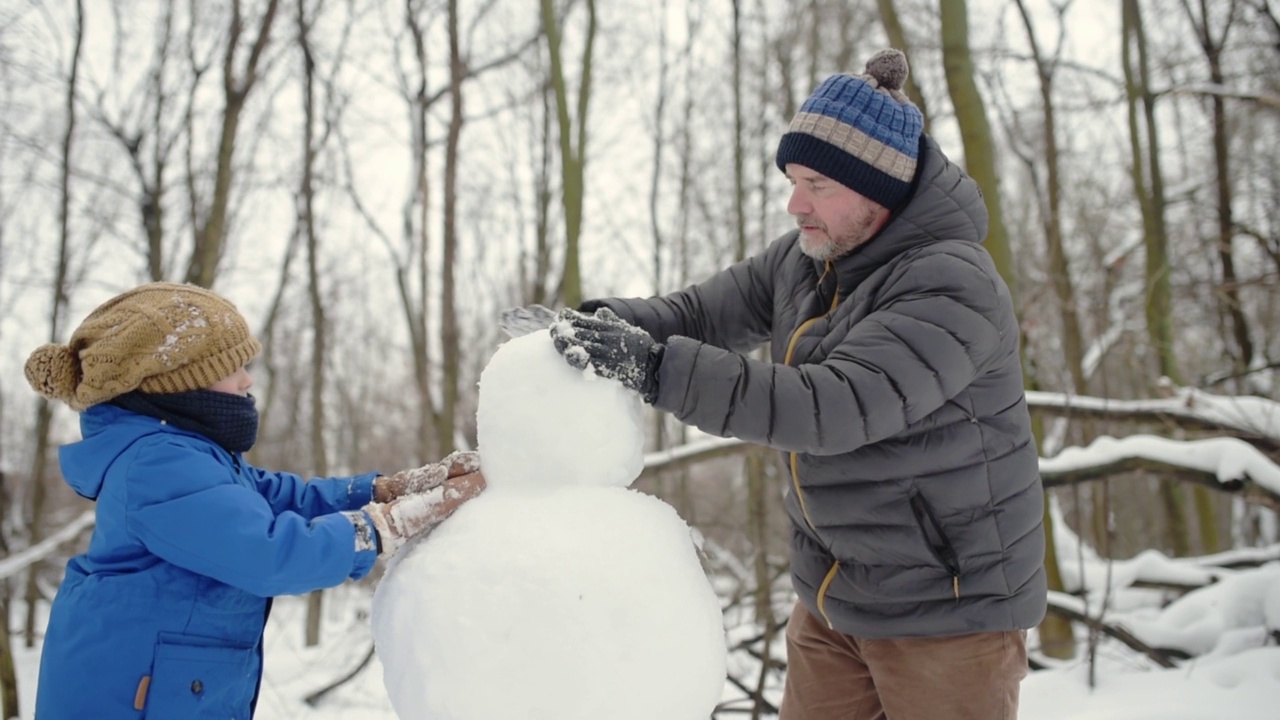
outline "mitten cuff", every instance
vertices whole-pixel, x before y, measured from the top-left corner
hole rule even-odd
[[[665,344],[654,342],[648,349],[644,384],[641,390],[642,400],[647,404],[652,405],[656,402],[659,390],[658,383],[658,374],[665,351]]]
[[[378,532],[369,513],[362,511],[346,511],[339,513],[351,522],[354,528],[354,548],[357,553],[371,551],[381,552],[381,544]]]

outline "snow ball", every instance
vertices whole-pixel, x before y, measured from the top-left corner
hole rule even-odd
[[[574,369],[557,353],[547,329],[509,340],[498,348],[482,373],[479,383],[478,442],[482,467],[489,489],[504,487],[587,485],[626,487],[636,479],[643,468],[644,431],[641,399],[616,381],[602,378],[591,372]]]

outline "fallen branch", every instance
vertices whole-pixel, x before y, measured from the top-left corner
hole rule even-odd
[[[1086,625],[1091,628],[1120,642],[1136,652],[1146,656],[1153,662],[1164,668],[1173,668],[1177,666],[1170,655],[1185,655],[1184,653],[1155,648],[1147,645],[1122,627],[1106,623],[1060,601],[1051,592],[1048,605],[1048,611]]]
[[[1036,391],[1027,391],[1026,396],[1029,408],[1049,415],[1116,421],[1134,421],[1157,422],[1185,429],[1227,432],[1261,449],[1271,451],[1280,449],[1280,404],[1261,398],[1246,396],[1221,396],[1186,388],[1173,388],[1174,397],[1156,399],[1122,400]]]
[[[1146,470],[1179,480],[1201,484],[1217,490],[1244,494],[1244,498],[1280,506],[1280,467],[1255,447],[1237,438],[1218,438],[1184,441],[1146,435],[1136,435],[1123,438],[1101,437],[1086,448],[1069,448],[1052,458],[1041,458],[1040,473],[1046,487],[1061,486],[1103,478],[1134,470]]]
[[[95,520],[95,511],[90,508],[61,529],[35,545],[27,548],[10,557],[0,561],[0,580],[13,576],[31,565],[41,561],[52,555],[60,545],[75,538],[84,530],[92,526]]]
[[[371,643],[364,657],[358,665],[346,674],[327,685],[311,693],[304,698],[305,703],[311,707],[315,707],[326,695],[340,687],[354,678],[368,666],[375,654],[375,646]]]

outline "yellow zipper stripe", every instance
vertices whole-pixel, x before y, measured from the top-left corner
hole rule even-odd
[[[798,480],[798,454],[792,451],[789,455],[793,487],[804,518],[812,531],[817,532],[808,510],[806,501]],[[825,577],[819,588],[816,601],[819,612],[829,628],[833,628],[832,622],[825,609],[825,595],[831,583],[838,573],[839,563],[835,561]],[[784,365],[790,365],[800,336],[822,316],[809,319],[798,326],[789,341],[784,358]],[[837,287],[827,314],[835,310],[839,302],[839,288]],[[829,261],[825,266],[823,274],[818,280],[819,292],[823,281],[833,267]]]
[[[828,588],[838,573],[839,565],[838,561],[832,565],[820,586],[817,595],[817,607],[829,629],[834,629],[833,623],[825,609],[825,598]]]

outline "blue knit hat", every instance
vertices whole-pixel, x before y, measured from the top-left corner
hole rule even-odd
[[[896,210],[907,200],[915,174],[924,117],[900,90],[909,72],[905,55],[897,49],[885,49],[868,60],[864,75],[839,74],[826,79],[803,104],[780,141],[776,157],[777,166],[784,171],[788,162],[801,165],[828,177],[891,210]]]

